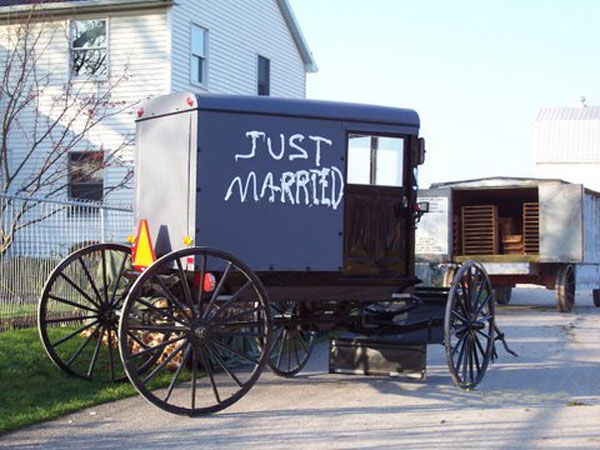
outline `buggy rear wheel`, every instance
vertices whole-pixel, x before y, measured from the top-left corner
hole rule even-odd
[[[42,343],[48,355],[55,365],[71,375],[90,380],[116,381],[125,379],[125,374],[118,359],[117,336],[118,314],[131,283],[126,274],[131,268],[131,251],[129,247],[116,244],[95,244],[76,251],[64,259],[51,273],[42,292],[38,308],[38,327]]]
[[[128,378],[143,397],[163,410],[180,415],[197,416],[217,412],[238,401],[254,385],[266,363],[270,348],[271,316],[267,294],[260,280],[248,266],[229,253],[206,247],[194,247],[173,252],[162,257],[144,271],[131,288],[123,307],[119,330],[121,356]],[[160,344],[151,343],[145,348],[136,348],[135,337],[141,332],[157,333],[166,337]],[[138,371],[138,359],[149,355],[158,358],[155,365],[145,373]]]
[[[268,363],[272,371],[276,374],[283,377],[292,377],[299,373],[304,367],[308,361],[313,350],[316,334],[315,332],[303,329],[296,321],[299,316],[299,311],[301,304],[297,302],[272,302],[273,322],[274,326],[273,331],[273,343]]]
[[[486,271],[480,263],[473,261],[467,261],[456,272],[448,297],[444,326],[444,340],[447,362],[453,381],[460,387],[467,390],[475,388],[481,381],[486,371],[492,356],[495,334],[495,316],[493,292],[492,286]]]

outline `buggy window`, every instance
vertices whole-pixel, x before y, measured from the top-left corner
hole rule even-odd
[[[357,134],[349,134],[348,139],[348,153],[347,182],[350,184],[371,185],[401,187],[403,183],[404,138]]]

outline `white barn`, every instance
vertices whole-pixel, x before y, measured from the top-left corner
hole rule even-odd
[[[156,95],[189,90],[197,92],[288,97],[305,97],[307,73],[316,71],[317,67],[287,0],[120,0],[46,0],[35,2],[28,0],[0,0],[0,57],[8,55],[10,42],[6,37],[31,7],[31,3],[37,3],[36,26],[45,27],[39,44],[41,54],[37,67],[49,81],[38,105],[37,113],[54,120],[52,104],[65,86],[76,86],[87,94],[101,92],[108,79],[125,75],[126,79],[115,90],[115,100],[132,104]],[[85,164],[93,164],[89,151],[96,149],[102,162],[102,151],[119,146],[125,136],[135,131],[133,117],[137,108],[133,107],[104,121],[87,134],[85,141],[71,148],[66,162],[65,181],[70,185],[57,196],[61,198],[103,200],[114,202],[132,202],[131,190],[118,189],[108,194],[98,194],[120,180],[127,169],[106,166],[93,177],[74,180],[72,174]],[[30,144],[35,111],[29,111],[30,120],[20,120],[24,132],[10,135],[8,164],[14,169]],[[22,171],[20,184],[13,181],[13,187],[21,185],[44,159],[48,148],[42,144],[36,151],[38,156],[27,162],[32,172]],[[131,145],[121,151],[125,162],[132,157]]]
[[[585,185],[589,189],[600,191],[600,106],[586,106],[582,103],[580,107],[545,107],[540,110],[535,122],[534,129],[535,175],[539,178],[554,178]]]

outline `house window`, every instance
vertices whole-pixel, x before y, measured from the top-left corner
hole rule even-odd
[[[207,43],[208,31],[204,28],[194,24],[192,24],[191,41],[191,79],[193,83],[205,85],[207,81]]]
[[[372,185],[402,187],[403,181],[404,139],[396,137],[377,136],[373,135],[351,134],[348,138],[348,155],[347,180],[349,184]]]
[[[72,79],[98,79],[106,78],[108,72],[107,49],[107,20],[72,20],[70,23],[70,67]]]
[[[259,55],[258,58],[258,71],[257,75],[258,83],[258,95],[266,96],[270,96],[270,60],[264,57]]]
[[[104,173],[104,156],[102,151],[87,151],[85,152],[70,152],[68,172],[69,180],[69,197],[74,200],[95,201],[102,201],[104,185],[103,181]]]

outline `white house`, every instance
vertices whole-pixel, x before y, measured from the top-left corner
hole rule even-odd
[[[39,0],[35,15],[36,26],[44,28],[38,45],[40,56],[36,69],[49,80],[37,106],[37,114],[52,120],[56,119],[55,101],[67,85],[83,94],[101,94],[111,79],[126,77],[115,89],[114,101],[132,104],[156,95],[189,90],[198,92],[287,97],[304,97],[306,90],[306,74],[318,69],[287,0]],[[132,107],[103,121],[86,135],[86,139],[69,150],[65,178],[69,185],[60,198],[103,200],[129,202],[132,197],[131,191],[119,189],[106,196],[102,192],[122,178],[125,169],[111,167],[103,163],[105,151],[119,146],[125,136],[134,131],[133,115],[138,107]],[[1,52],[5,56],[11,41],[6,37],[30,10],[33,0],[0,0]],[[24,133],[12,133],[9,145],[9,165],[19,164],[24,149],[30,148],[34,111],[29,111],[29,120],[20,120]],[[43,162],[50,144],[46,143],[36,150],[38,156],[29,160],[33,172]],[[121,155],[126,161],[133,154],[128,146]],[[85,168],[95,167],[94,174],[89,176],[81,171]],[[71,118],[66,117],[59,120],[62,125]],[[27,180],[27,173],[22,173],[23,180]]]
[[[547,107],[541,108],[536,119],[534,127],[535,172],[538,178],[555,178],[582,184],[591,189],[600,191],[600,106],[586,106],[584,102],[578,107]]]

